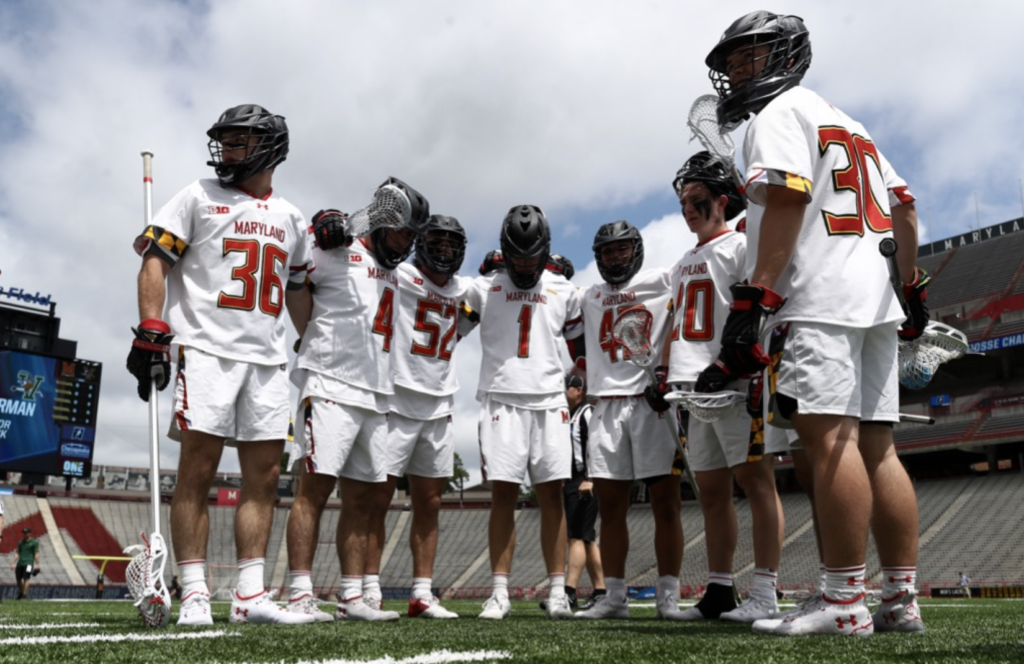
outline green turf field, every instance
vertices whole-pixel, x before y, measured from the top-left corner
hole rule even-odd
[[[753,664],[891,662],[1024,662],[1024,600],[925,600],[921,607],[928,631],[922,635],[876,634],[866,639],[827,637],[772,637],[752,635],[748,626],[720,623],[671,624],[656,620],[652,602],[635,602],[629,621],[547,621],[535,603],[516,602],[511,619],[493,622],[474,619],[481,605],[474,601],[445,602],[464,617],[456,621],[401,620],[392,624],[336,623],[294,627],[249,625],[235,626],[227,624],[228,603],[214,603],[215,626],[204,628],[145,630],[130,602],[7,601],[0,604],[0,661],[26,664],[128,662],[164,662],[175,664],[301,662],[401,662],[408,664],[497,661],[578,663],[595,662],[743,662]],[[385,608],[401,609],[404,602],[385,602]]]

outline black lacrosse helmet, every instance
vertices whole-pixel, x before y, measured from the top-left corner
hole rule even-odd
[[[439,215],[431,215],[418,233],[415,242],[415,252],[414,261],[434,272],[446,275],[453,275],[457,273],[464,260],[467,243],[467,236],[460,222],[454,217]],[[441,247],[441,242],[446,243],[446,247]]]
[[[551,238],[549,224],[542,210],[535,205],[519,205],[511,208],[503,221],[500,237],[500,246],[508,274],[515,287],[525,290],[533,288],[539,280],[549,259]],[[536,266],[527,272],[523,272],[513,264],[513,260],[527,260],[537,258]]]
[[[728,201],[725,211],[726,219],[732,219],[742,213],[746,208],[745,198],[739,191],[729,170],[720,158],[715,157],[707,151],[700,151],[691,156],[678,171],[672,184],[677,196],[681,197],[685,185],[694,182],[700,182],[705,184],[714,196],[724,195],[728,197]]]
[[[401,190],[409,200],[411,209],[410,220],[405,228],[409,228],[418,233],[420,228],[425,225],[430,215],[428,201],[421,193],[400,179],[390,176],[378,189],[388,186],[392,186]],[[374,248],[374,253],[381,265],[387,269],[393,269],[402,262],[413,252],[414,242],[410,242],[404,250],[398,251],[387,243],[389,227],[381,227],[373,230],[370,234]]]
[[[609,285],[618,285],[626,282],[633,278],[642,267],[644,256],[644,249],[643,240],[639,230],[627,221],[621,220],[602,225],[597,232],[592,246],[600,275]],[[620,265],[611,265],[603,262],[601,248],[609,243],[629,240],[632,244],[632,256],[628,262]]]
[[[209,138],[208,147],[212,159],[206,164],[213,167],[222,185],[237,185],[258,173],[275,167],[286,159],[289,147],[289,132],[284,117],[272,114],[260,105],[244,104],[226,110],[207,132]],[[223,159],[224,147],[221,140],[228,131],[239,132],[239,141],[255,136],[259,139],[248,156],[239,162],[225,163]]]
[[[757,113],[776,97],[799,83],[810,65],[812,57],[809,33],[800,16],[780,15],[765,11],[754,11],[742,17],[729,26],[705,60],[710,69],[709,76],[719,97],[717,111],[719,124],[728,130],[736,127],[752,113]],[[752,47],[770,45],[764,68],[750,79],[734,87],[729,82],[727,59],[736,49],[747,46]]]

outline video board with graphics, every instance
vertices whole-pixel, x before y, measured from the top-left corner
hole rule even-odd
[[[0,470],[89,478],[91,472],[102,364],[86,360],[69,360],[10,350],[0,350]]]

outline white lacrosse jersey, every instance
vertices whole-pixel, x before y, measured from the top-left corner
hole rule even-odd
[[[399,305],[396,313],[392,365],[396,389],[390,405],[391,410],[410,418],[427,420],[450,414],[454,408],[454,395],[459,386],[454,360],[454,353],[458,339],[457,330],[459,306],[471,281],[467,277],[452,276],[444,287],[438,286],[411,263],[402,263],[396,269],[399,282]]]
[[[307,222],[296,207],[272,192],[260,200],[236,188],[222,186],[217,179],[200,179],[181,191],[156,213],[150,226],[135,239],[134,247],[139,256],[155,250],[173,266],[167,277],[165,315],[176,343],[224,358],[262,365],[279,365],[288,362],[284,323],[285,289],[302,287],[313,265]]]
[[[807,205],[794,256],[773,289],[789,301],[770,321],[771,325],[791,320],[808,321],[855,327],[868,327],[905,318],[890,285],[887,262],[877,249],[881,240],[892,236],[891,205],[910,195],[904,184],[887,164],[864,127],[808,89],[799,86],[788,90],[769,103],[751,122],[745,139],[746,193],[749,200],[747,231],[751,256],[748,274],[753,273],[768,185],[778,185],[806,193]]]
[[[627,351],[615,342],[612,336],[613,324],[622,312],[635,308],[645,308],[653,314],[650,338],[653,357],[651,367],[659,366],[669,318],[671,295],[667,270],[651,269],[640,272],[627,282],[616,286],[601,282],[590,287],[582,294],[582,309],[585,328],[587,379],[587,393],[592,396],[617,396],[641,394],[650,382],[647,372],[629,361]]]
[[[481,347],[483,352],[477,390],[478,399],[486,392],[496,401],[527,409],[565,408],[564,379],[561,351],[567,339],[576,339],[583,333],[578,290],[565,278],[545,270],[537,284],[529,290],[521,290],[514,285],[505,270],[474,279],[467,290],[462,313],[471,320],[478,320]]]
[[[373,253],[367,249],[361,240],[356,240],[349,248],[341,247],[325,251],[318,248],[313,249],[317,270],[309,276],[314,286],[312,315],[301,343],[292,380],[301,387],[303,383],[302,369],[314,372],[334,381],[375,393],[389,395],[393,393],[392,366],[391,357],[395,348],[394,328],[399,304],[397,274],[379,265]]]
[[[701,372],[717,359],[721,346],[721,333],[732,302],[730,286],[743,280],[746,275],[746,253],[747,239],[744,234],[730,230],[720,234],[686,252],[669,273],[672,301],[672,324],[670,339],[669,382],[693,382]]]

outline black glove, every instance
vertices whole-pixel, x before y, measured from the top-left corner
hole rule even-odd
[[[170,345],[174,335],[170,334],[170,329],[166,322],[158,319],[145,319],[137,327],[132,329],[136,336],[127,360],[127,367],[130,373],[138,379],[138,395],[144,401],[149,401],[152,381],[156,381],[157,389],[162,391],[170,382]]]
[[[352,244],[353,238],[349,231],[349,227],[346,213],[333,209],[321,210],[314,215],[312,221],[314,240],[316,246],[323,250],[333,249],[342,246],[346,247]]]
[[[501,250],[492,250],[487,253],[480,266],[479,269],[480,274],[486,276],[486,275],[499,269],[503,269],[505,268],[503,256]]]
[[[38,576],[40,572],[40,568],[37,564],[36,566],[34,566],[31,574],[33,577]]]
[[[722,345],[718,358],[729,375],[737,377],[758,371],[771,362],[760,344],[760,337],[765,319],[779,310],[785,304],[785,299],[770,289],[762,286],[737,283],[730,287],[734,299],[723,328]]]
[[[551,254],[546,265],[547,270],[555,274],[560,274],[570,281],[575,272],[573,262],[568,258],[558,254]]]
[[[646,387],[643,394],[649,406],[657,413],[662,413],[668,410],[672,406],[664,399],[665,395],[670,391],[667,383],[668,367],[664,366],[657,366],[654,371],[654,382]]]
[[[716,360],[700,373],[694,385],[694,392],[718,392],[723,390],[728,383],[735,380],[736,376],[730,373],[721,360]]]
[[[904,298],[907,304],[910,315],[901,326],[898,332],[900,339],[907,341],[914,341],[923,334],[930,319],[930,314],[926,303],[927,287],[930,283],[931,277],[924,269],[915,268],[915,282],[903,285]]]

